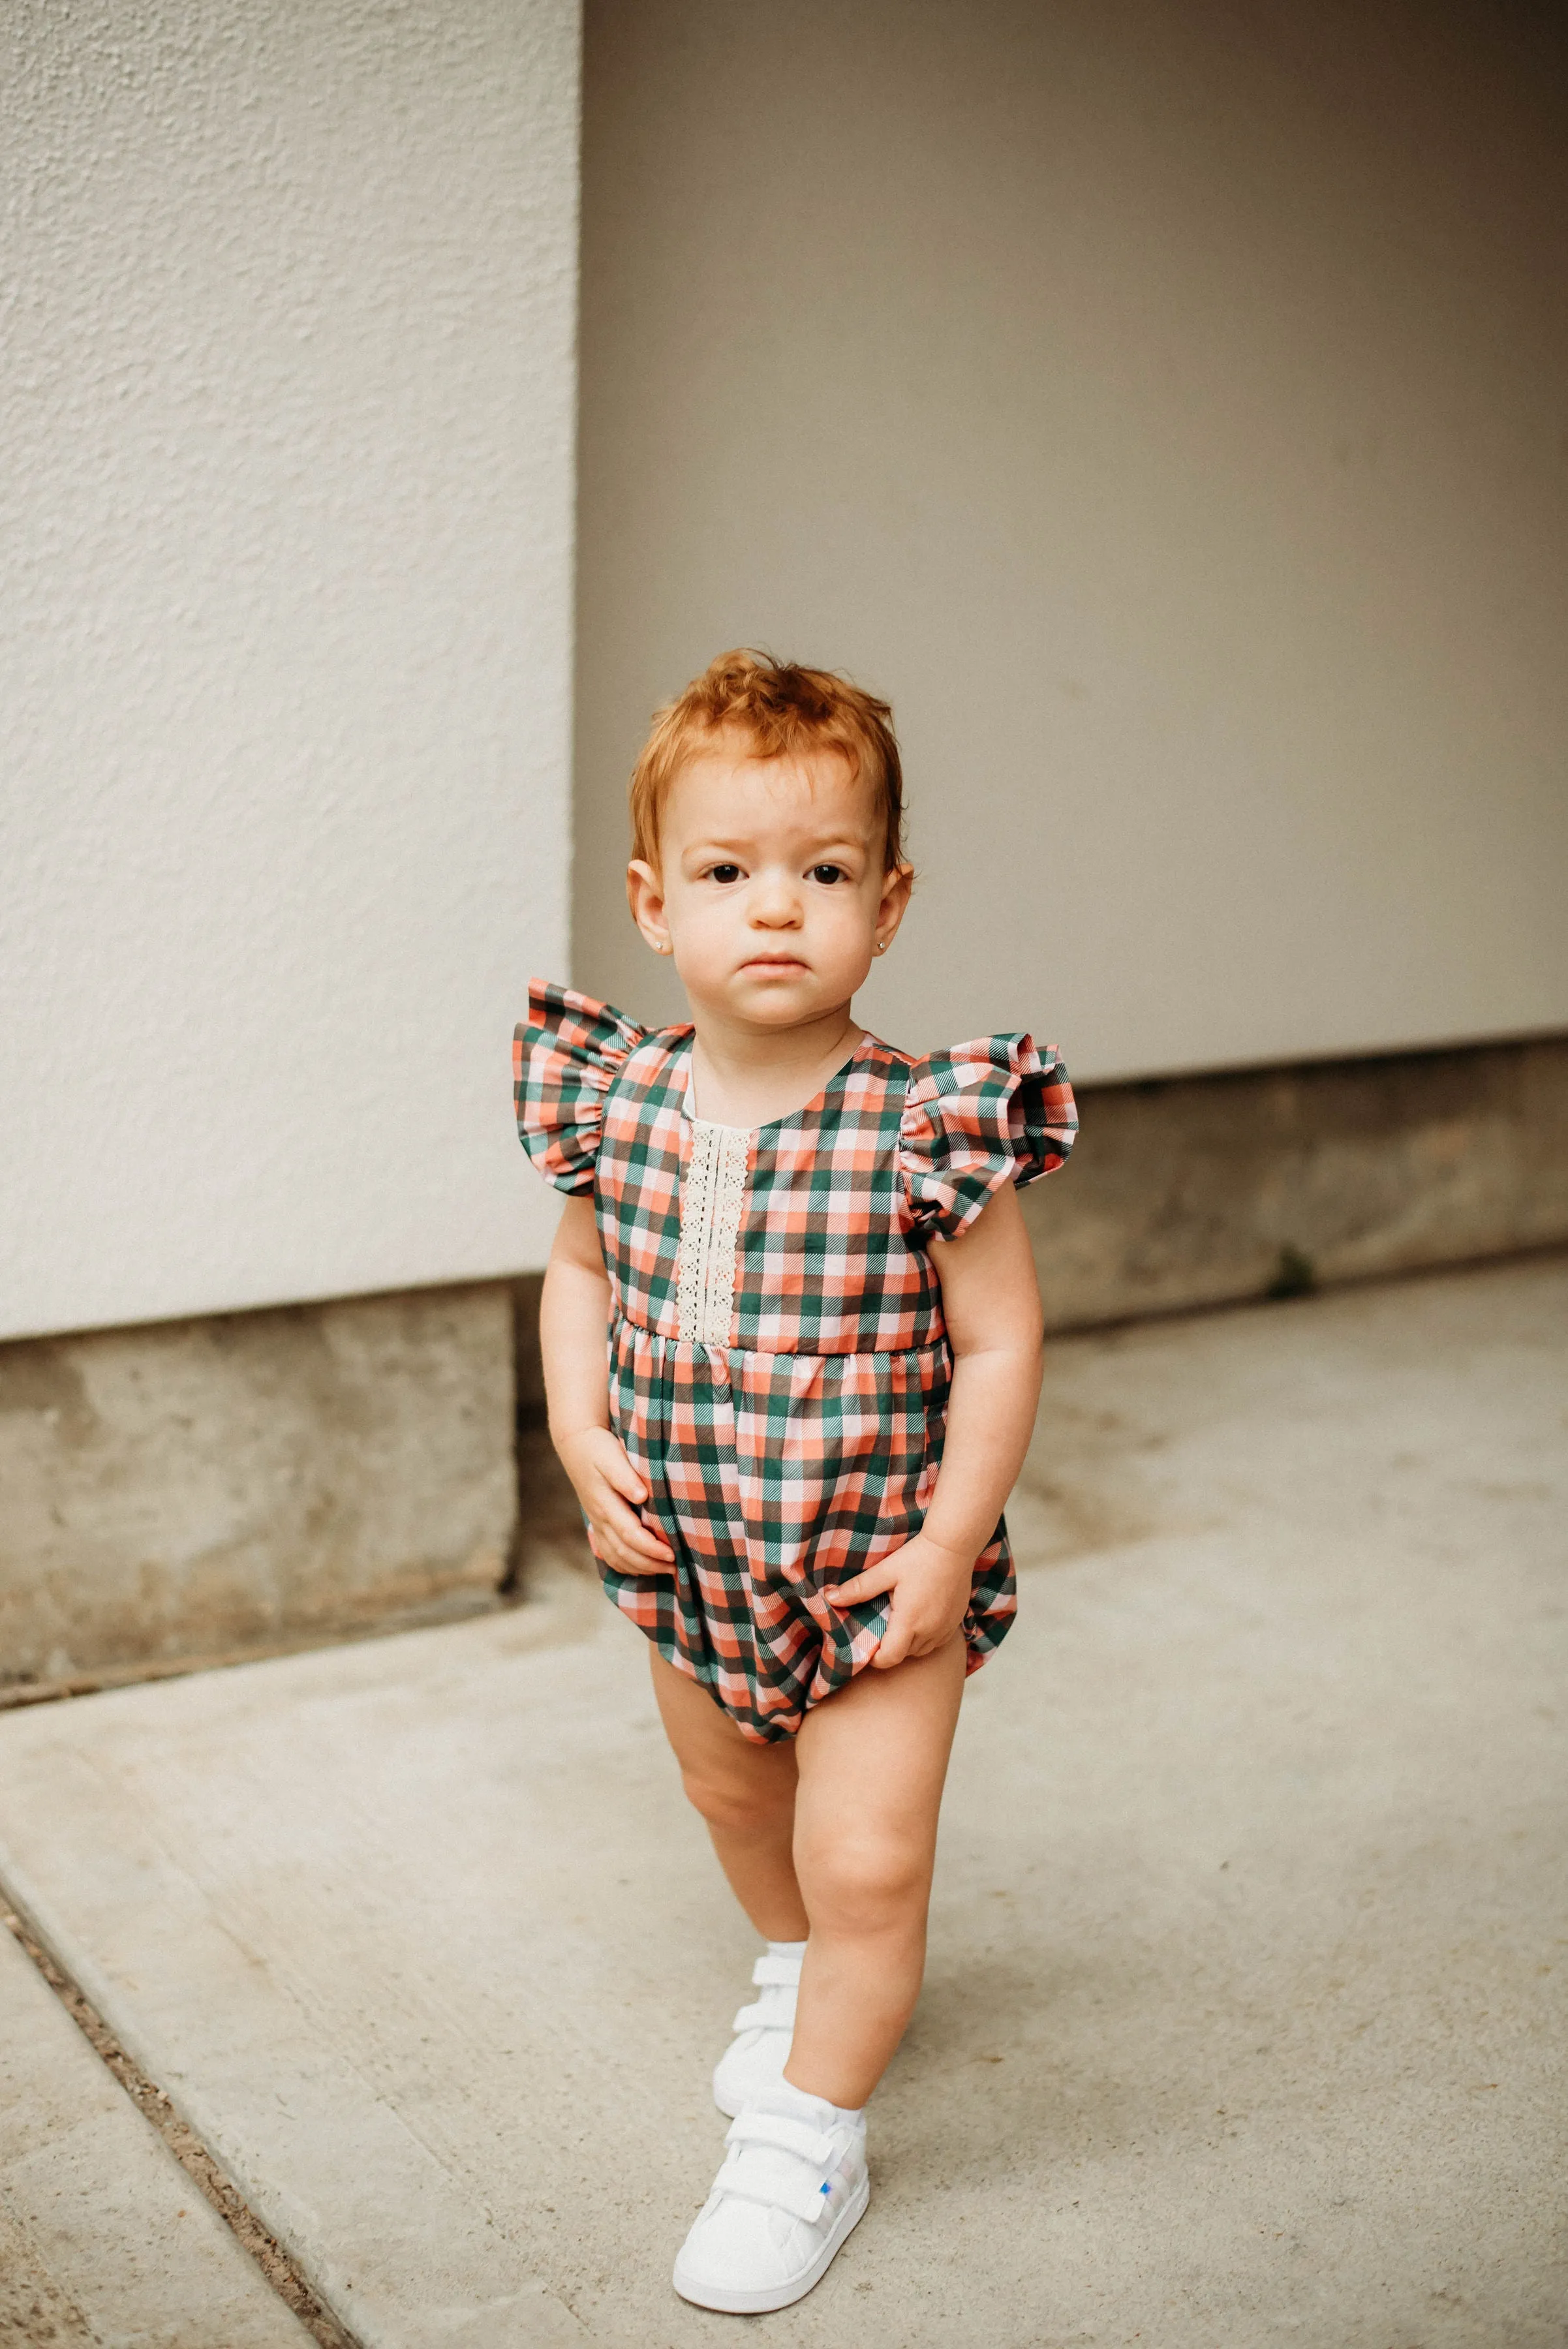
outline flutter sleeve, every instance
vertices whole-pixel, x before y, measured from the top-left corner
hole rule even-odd
[[[647,1032],[615,1009],[571,989],[534,979],[529,986],[527,1019],[515,1030],[514,1050],[514,1097],[520,1140],[536,1169],[553,1187],[568,1194],[591,1193],[602,1128],[604,1098],[612,1081]]]
[[[930,1054],[912,1066],[901,1123],[899,1162],[911,1230],[921,1239],[954,1237],[971,1223],[993,1194],[1009,1182],[1019,1188],[1062,1166],[1072,1146],[1078,1123],[1065,1069],[1051,1047],[1039,1052],[1027,1034],[994,1036]]]

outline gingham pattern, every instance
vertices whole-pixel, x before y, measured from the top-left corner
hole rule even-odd
[[[544,1177],[566,1193],[593,1195],[614,1304],[609,1339],[611,1425],[651,1486],[646,1515],[676,1551],[674,1570],[632,1578],[600,1565],[608,1593],[674,1665],[705,1685],[747,1735],[764,1743],[794,1733],[805,1713],[870,1661],[887,1622],[888,1599],[836,1608],[825,1592],[908,1540],[923,1521],[940,1466],[952,1363],[928,1243],[963,1230],[1003,1183],[1026,1184],[1064,1163],[1077,1123],[1064,1070],[1022,1035],[987,1039],[917,1061],[867,1036],[814,1102],[752,1134],[728,1346],[681,1340],[677,1283],[682,1168],[691,1149],[689,1026],[650,1034],[592,999],[535,981],[515,1046],[516,1110],[523,1143]],[[972,1671],[1004,1635],[1016,1604],[1004,1523],[977,1561],[965,1629]]]

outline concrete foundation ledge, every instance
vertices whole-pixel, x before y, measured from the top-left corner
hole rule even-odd
[[[1338,1061],[1082,1089],[1082,1132],[1067,1171],[1023,1195],[1051,1328],[1061,1330],[1479,1260],[1568,1242],[1568,1036]]]
[[[0,1696],[103,1671],[144,1669],[488,1602],[505,1573],[516,1521],[512,1287],[500,1282],[23,1341],[0,1347]]]
[[[509,1568],[589,1567],[575,1499],[549,1448],[537,1341],[540,1277],[0,1345],[0,1703],[493,1605]],[[1084,1089],[1082,1137],[1066,1174],[1023,1194],[1051,1327],[1064,1330],[1568,1244],[1568,1037],[1345,1062]]]

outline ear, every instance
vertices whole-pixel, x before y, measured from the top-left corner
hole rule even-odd
[[[644,860],[635,860],[628,864],[627,876],[628,900],[632,917],[647,943],[658,953],[670,954],[672,948],[660,879],[655,869]]]
[[[894,867],[886,874],[877,914],[875,930],[877,952],[884,950],[898,932],[909,901],[914,878],[913,866],[904,864]]]

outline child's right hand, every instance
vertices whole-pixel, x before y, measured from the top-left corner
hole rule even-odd
[[[553,1440],[587,1517],[594,1551],[605,1564],[624,1574],[645,1574],[667,1570],[674,1564],[673,1552],[662,1537],[644,1525],[638,1512],[649,1497],[649,1486],[609,1428],[593,1427]]]

